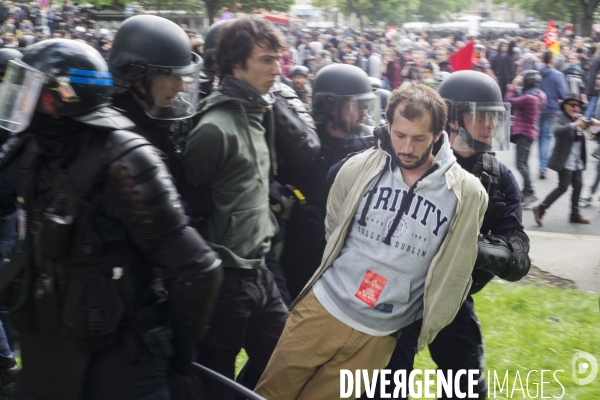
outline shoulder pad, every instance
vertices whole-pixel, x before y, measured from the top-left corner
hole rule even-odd
[[[93,134],[93,139],[89,146],[69,165],[68,170],[69,175],[74,188],[77,192],[85,198],[89,195],[96,182],[106,167],[124,155],[141,146],[151,146],[147,140],[137,134],[127,131],[120,130],[111,132],[97,132]]]
[[[135,124],[120,112],[113,108],[109,107],[103,107],[103,108],[81,116],[71,117],[72,119],[91,127],[103,130],[126,130],[135,128]]]
[[[136,148],[144,146],[152,145],[145,138],[135,133],[124,130],[115,130],[117,131],[110,132],[106,139],[104,149],[102,156],[106,163],[110,163]]]
[[[136,147],[125,153],[110,163],[107,173],[107,185],[122,221],[134,235],[146,239],[153,239],[173,230],[181,223],[183,212],[176,189],[166,168],[159,155],[159,151],[152,146],[141,145]]]
[[[2,151],[0,155],[0,170],[10,163],[23,149],[29,140],[32,139],[32,135],[28,134],[17,134],[9,139],[2,147]]]

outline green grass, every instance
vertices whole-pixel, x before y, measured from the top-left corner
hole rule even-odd
[[[493,282],[475,296],[475,305],[482,328],[486,349],[486,369],[491,371],[491,377],[489,398],[511,399],[536,398],[541,398],[541,370],[551,370],[544,375],[544,398],[560,397],[564,391],[563,400],[600,400],[600,372],[592,383],[584,386],[575,385],[572,378],[572,357],[578,351],[585,351],[595,356],[600,364],[600,317],[598,296],[575,290],[567,290],[529,285],[502,284]],[[435,365],[426,350],[417,356],[415,364],[416,369],[434,369]],[[493,388],[495,370],[501,385],[507,370],[509,374],[508,388],[517,390],[507,395],[507,385],[501,395],[497,385],[495,398]],[[241,352],[235,366],[241,369],[247,354]],[[526,389],[526,379],[528,371],[539,370],[530,375],[528,395]],[[524,391],[516,378],[518,371]],[[556,381],[552,374],[559,369],[565,372],[556,372]]]

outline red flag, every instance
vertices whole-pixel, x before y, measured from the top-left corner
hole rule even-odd
[[[558,32],[556,27],[552,20],[549,20],[547,29],[546,33],[544,37],[544,43],[548,49],[553,51],[556,56],[559,53],[560,49],[558,38]]]
[[[470,41],[461,49],[450,56],[449,58],[453,71],[468,70],[472,70],[472,62],[471,60],[474,49],[474,42]]]

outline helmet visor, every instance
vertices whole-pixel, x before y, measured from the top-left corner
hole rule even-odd
[[[378,97],[373,92],[367,95],[357,96],[349,96],[337,97],[335,100],[334,122],[337,129],[350,134],[360,131],[363,126],[378,126],[380,122],[380,102]]]
[[[189,65],[184,67],[170,67],[149,65],[147,77],[146,89],[150,94],[148,104],[149,108],[145,111],[151,118],[169,120],[175,120],[188,118],[194,115],[198,112],[197,104],[198,100],[200,65],[198,62],[193,62]]]
[[[37,107],[39,98],[45,81],[45,75],[41,72],[17,60],[10,60],[0,93],[0,127],[12,132],[23,132],[30,124]]]
[[[509,150],[510,128],[510,103],[459,103],[454,106],[449,119],[457,124],[458,134],[455,138],[452,145],[453,149],[457,151],[476,152],[497,152]]]

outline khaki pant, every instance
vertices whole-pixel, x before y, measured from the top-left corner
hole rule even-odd
[[[311,290],[296,306],[287,321],[285,328],[265,371],[254,391],[268,400],[320,400],[329,400],[340,398],[340,369],[347,369],[353,371],[357,369],[367,369],[372,377],[372,370],[385,368],[396,345],[396,339],[390,336],[376,337],[354,330],[338,320],[326,311],[319,302]]]

